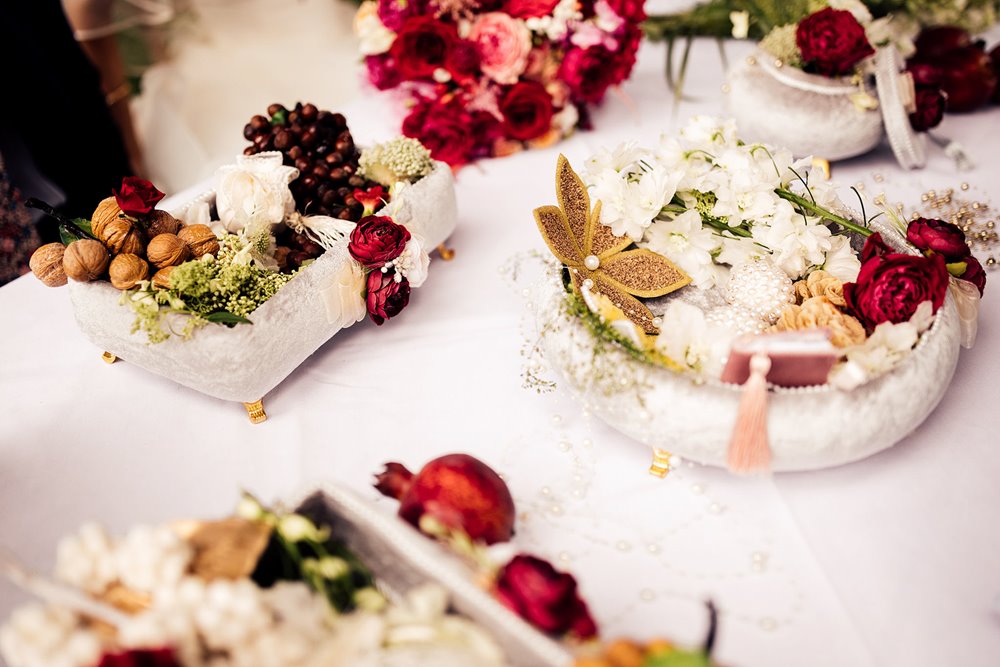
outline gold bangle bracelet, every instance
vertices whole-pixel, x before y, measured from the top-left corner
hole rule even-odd
[[[110,107],[129,97],[132,91],[129,82],[125,81],[117,87],[105,95],[106,104]]]

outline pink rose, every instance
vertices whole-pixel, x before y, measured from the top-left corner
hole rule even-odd
[[[500,84],[512,84],[517,82],[519,76],[525,69],[531,48],[531,35],[524,23],[504,13],[490,12],[480,16],[473,25],[468,39],[476,45],[481,60],[480,70]]]

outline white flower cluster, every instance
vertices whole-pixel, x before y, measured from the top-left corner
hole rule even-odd
[[[56,576],[62,581],[98,596],[116,583],[150,595],[150,607],[128,618],[117,630],[113,646],[107,633],[99,632],[79,614],[56,605],[30,604],[15,611],[0,632],[0,653],[11,667],[93,667],[107,650],[171,647],[184,667],[416,667],[427,664],[446,667],[505,665],[503,655],[493,639],[474,623],[448,613],[448,594],[435,584],[416,588],[398,603],[386,606],[383,597],[371,588],[357,591],[358,611],[337,616],[325,598],[300,582],[282,582],[264,590],[248,579],[207,581],[186,573],[193,552],[168,526],[135,528],[122,540],[113,540],[102,528],[91,523],[59,544]],[[285,516],[277,528],[285,535],[313,535],[314,525]],[[338,568],[338,558],[316,560],[317,568]]]
[[[849,391],[880,375],[888,372],[909,356],[922,334],[929,329],[934,320],[933,305],[929,300],[920,304],[910,320],[900,323],[885,322],[876,326],[874,331],[862,344],[846,349],[846,361],[835,366],[831,373],[830,383],[842,390]]]
[[[604,150],[587,161],[584,176],[594,200],[602,201],[601,221],[617,235],[627,235],[639,244],[669,258],[692,277],[693,285],[705,289],[721,284],[728,272],[723,268],[766,255],[794,280],[819,267],[844,280],[854,280],[860,266],[845,236],[835,235],[824,220],[778,194],[778,190],[795,193],[833,212],[843,209],[831,185],[809,182],[808,192],[801,181],[807,179],[810,159],[795,161],[790,152],[758,144],[746,144],[738,139],[734,122],[701,116],[693,118],[676,138],[664,136],[656,149],[646,149],[629,142],[611,151]]]

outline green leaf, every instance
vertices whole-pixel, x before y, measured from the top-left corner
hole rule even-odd
[[[88,235],[93,236],[92,223],[90,220],[82,218],[77,218],[72,220],[73,223]]]
[[[60,241],[67,246],[76,240],[78,240],[78,237],[72,234],[70,230],[64,225],[60,225],[58,229]]]
[[[228,325],[245,324],[253,324],[250,320],[244,317],[239,316],[227,311],[217,311],[204,316],[207,321],[215,323],[219,323]]]
[[[271,122],[272,126],[284,125],[287,120],[287,112],[283,110],[279,110],[278,112],[274,114],[271,118]]]
[[[671,651],[671,652],[646,658],[641,667],[711,667],[711,662],[708,657],[702,651]]]

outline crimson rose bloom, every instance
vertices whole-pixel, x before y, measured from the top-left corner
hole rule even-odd
[[[496,583],[495,594],[501,603],[516,613],[522,618],[544,632],[559,636],[569,633],[581,639],[591,638],[597,634],[597,627],[577,589],[577,583],[572,575],[557,571],[549,562],[533,556],[521,554],[514,557],[500,572]]]
[[[169,648],[161,648],[159,649],[135,649],[124,651],[120,653],[105,653],[96,667],[181,667],[180,663],[176,658],[173,650]]]
[[[349,252],[353,258],[366,267],[378,269],[388,262],[398,257],[411,237],[409,231],[404,227],[395,223],[391,218],[384,216],[367,216],[359,221],[351,233],[348,248]]]
[[[984,292],[986,281],[986,274],[980,262],[974,256],[970,255],[962,260],[966,263],[966,268],[963,274],[959,278],[969,282],[976,286],[982,296]]]
[[[521,19],[540,17],[550,14],[560,0],[507,0],[504,9],[506,13],[515,18],[523,18]]]
[[[542,84],[534,81],[522,81],[511,87],[501,101],[499,107],[504,118],[503,127],[508,137],[524,141],[536,138],[549,131],[554,112],[552,99]]]
[[[396,87],[402,82],[394,60],[389,54],[379,54],[365,57],[365,62],[368,72],[369,81],[379,90],[388,90]]]
[[[850,74],[858,62],[875,53],[867,39],[864,28],[850,12],[827,7],[808,16],[799,23],[796,32],[796,42],[806,66],[806,70],[830,77]]]
[[[910,123],[913,129],[918,132],[924,132],[938,125],[942,120],[946,104],[946,98],[942,91],[936,87],[916,86],[915,102],[916,110],[909,115]]]
[[[163,199],[164,193],[160,192],[151,182],[134,176],[123,178],[120,190],[113,190],[113,194],[120,209],[129,216],[140,217],[148,215],[155,207],[156,203]]]
[[[936,254],[928,257],[886,252],[887,248],[876,232],[868,240],[862,252],[862,265],[857,280],[853,283],[844,283],[843,290],[848,312],[858,318],[870,331],[883,322],[899,323],[908,321],[922,302],[931,301],[935,313],[943,303],[947,292],[949,276],[943,256]]]
[[[608,0],[608,4],[615,13],[620,17],[633,22],[640,22],[646,19],[647,15],[644,9],[644,0]]]
[[[572,100],[596,104],[602,100],[608,88],[615,83],[615,71],[609,65],[614,56],[606,49],[598,45],[584,49],[573,48],[565,56],[558,75],[570,88]]]
[[[396,282],[394,273],[390,272],[384,273],[379,270],[373,270],[367,277],[366,307],[370,317],[375,324],[380,326],[387,320],[399,314],[408,304],[410,293],[410,287],[408,282],[404,277],[400,282]]]
[[[416,138],[431,152],[433,158],[444,162],[453,167],[462,165],[476,158],[488,155],[493,142],[502,135],[500,125],[493,116],[485,112],[469,111],[461,99],[457,97],[447,103],[426,101],[420,101],[403,121],[402,132],[405,136]]]
[[[424,13],[427,4],[422,0],[378,0],[378,4],[377,11],[379,18],[384,25],[394,32],[399,32],[408,18],[414,16]]]
[[[431,16],[421,16],[410,19],[403,25],[391,47],[390,53],[398,68],[400,76],[404,81],[409,80],[430,78],[436,69],[446,67],[450,52],[459,41],[455,24],[444,22]]]
[[[936,219],[917,218],[909,223],[906,235],[908,241],[918,249],[922,251],[930,251],[944,256],[946,262],[958,262],[970,254],[970,249],[967,243],[965,234],[957,225]]]

